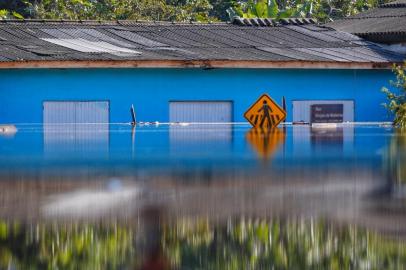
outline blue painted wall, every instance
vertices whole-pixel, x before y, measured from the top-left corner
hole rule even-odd
[[[169,100],[234,100],[234,121],[244,121],[243,113],[260,94],[267,92],[280,104],[283,95],[287,98],[288,110],[288,121],[291,121],[291,101],[301,99],[355,99],[355,121],[386,121],[391,118],[380,104],[386,100],[380,90],[393,76],[390,70],[298,70],[288,69],[284,70],[260,69],[213,69],[209,70],[197,69],[28,69],[24,70],[0,70],[0,123],[42,123],[42,102],[46,100],[110,100],[110,122],[127,122],[131,120],[129,112],[130,104],[134,104],[138,121],[169,121]]]

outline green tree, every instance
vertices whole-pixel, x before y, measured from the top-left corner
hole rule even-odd
[[[216,20],[210,16],[209,12],[213,9],[209,0],[14,0],[9,4],[0,4],[0,18],[20,18],[51,19],[82,20],[123,20],[130,19],[134,20],[189,21],[201,21]]]
[[[389,90],[389,89],[384,87],[382,90],[386,95],[389,103],[383,105],[390,111],[390,112],[394,114],[393,124],[403,129],[406,128],[406,60],[403,65],[395,66],[393,71],[396,76],[396,81],[390,81],[390,84],[394,87],[394,91]]]
[[[228,21],[229,19],[229,15],[227,11],[230,7],[234,6],[234,0],[210,0],[210,4],[212,5],[212,9],[209,12],[209,16],[214,19],[212,20]]]
[[[189,21],[201,21],[218,20],[225,21],[237,16],[248,18],[258,17],[263,18],[310,17],[325,21],[346,17],[376,6],[389,0],[116,0],[115,0],[9,0],[0,2],[0,19],[23,18],[50,19],[77,19],[108,20],[123,19]]]
[[[300,17],[315,18],[322,22],[341,18],[355,14],[377,6],[379,5],[378,0],[297,0],[283,0],[279,1],[273,0],[243,0],[241,1],[236,1],[233,6],[228,9],[228,12],[231,20],[235,16],[246,18],[272,18],[277,19],[291,17]]]

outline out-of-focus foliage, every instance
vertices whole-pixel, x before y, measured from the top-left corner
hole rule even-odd
[[[43,225],[22,226],[18,224],[11,224],[0,220],[0,269],[122,269],[123,265],[128,265],[134,258],[134,251],[132,243],[133,236],[131,230],[114,224],[108,226],[74,225],[55,226]]]
[[[24,17],[20,14],[14,11],[10,11],[5,9],[0,9],[0,19],[23,19]]]
[[[9,13],[16,10],[28,18],[47,19],[94,20],[114,20],[118,19],[123,20],[129,19],[134,20],[167,21],[208,21],[210,18],[209,13],[213,7],[208,0],[37,0],[23,1],[13,0],[19,4],[11,5],[0,5],[0,9],[3,9]]]
[[[30,2],[27,0],[7,0],[3,1],[0,1],[0,19],[23,19],[25,15],[26,17],[30,17],[30,11],[28,7],[30,6]]]
[[[228,13],[228,9],[233,6],[235,5],[235,0],[209,0],[209,1],[212,6],[212,8],[209,13],[210,17],[213,21],[219,20],[220,21],[228,21],[230,18]]]
[[[396,76],[396,81],[391,81],[390,83],[395,89],[395,91],[392,91],[387,88],[383,88],[382,91],[387,95],[388,103],[384,105],[390,112],[394,114],[394,125],[404,129],[406,128],[406,60],[403,66],[395,66],[393,70]]]
[[[167,227],[164,231],[164,250],[170,258],[175,269],[406,269],[406,244],[382,238],[371,232],[350,226],[336,227],[330,226],[323,222],[286,221],[248,220],[242,220],[238,222],[229,222],[228,226],[210,226],[207,222],[193,223],[183,222],[174,227]]]
[[[160,252],[165,261],[169,261],[173,269],[333,269],[406,269],[406,243],[384,238],[373,232],[345,225],[333,226],[322,221],[308,220],[249,220],[243,219],[239,221],[230,221],[226,224],[212,224],[205,220],[196,221],[180,220],[175,223],[163,224],[160,230],[155,231],[158,235],[139,235],[135,237],[131,226],[82,224],[78,225],[59,224],[49,225],[24,225],[0,221],[0,269],[134,269],[146,262],[145,258],[161,258],[161,256],[148,256],[149,249],[137,242],[143,239],[160,239]]]
[[[377,0],[279,0],[242,0],[236,2],[233,6],[228,9],[229,16],[232,17],[237,16],[245,18],[273,18],[278,19],[290,17],[302,17],[315,18],[323,22],[341,18],[355,14],[377,6],[380,2]]]
[[[247,18],[260,17],[258,18],[312,17],[322,21],[346,17],[376,6],[381,2],[386,2],[390,0],[12,0],[0,2],[0,18],[18,18],[61,19],[90,19],[97,20],[128,19],[172,21],[201,21],[218,20],[225,21],[237,16]]]

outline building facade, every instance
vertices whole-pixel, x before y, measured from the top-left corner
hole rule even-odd
[[[87,22],[54,22],[32,21],[18,22],[4,21],[0,23],[0,100],[0,123],[75,123],[104,122],[119,123],[131,121],[130,106],[134,105],[137,121],[154,122],[242,122],[245,110],[263,93],[268,93],[277,103],[282,104],[282,98],[286,98],[287,122],[310,122],[310,107],[315,104],[342,104],[343,122],[376,122],[389,121],[390,117],[382,105],[385,100],[384,94],[379,90],[393,79],[391,71],[392,63],[400,63],[403,59],[402,55],[385,50],[356,36],[326,27],[316,25],[311,21],[294,19],[281,21],[252,19],[239,21],[234,24],[179,24],[124,22],[109,23]]]
[[[289,69],[238,69],[226,68],[212,69],[192,68],[188,69],[176,68],[147,69],[143,68],[124,69],[24,69],[0,70],[1,93],[0,123],[43,123],[46,102],[64,102],[103,101],[107,102],[108,122],[131,122],[130,108],[133,103],[138,121],[186,121],[193,110],[185,111],[184,119],[171,115],[171,105],[180,102],[205,102],[215,104],[219,102],[231,109],[231,113],[222,110],[223,115],[206,115],[204,121],[215,119],[228,122],[232,121],[241,122],[245,111],[262,93],[268,93],[277,103],[282,104],[282,98],[286,97],[287,109],[287,121],[307,121],[307,117],[293,119],[294,107],[294,101],[353,101],[353,118],[348,121],[364,122],[369,121],[388,121],[390,117],[382,104],[385,100],[385,96],[380,90],[382,86],[387,86],[389,81],[393,76],[390,70]],[[206,110],[205,114],[216,114],[211,110]],[[65,117],[60,114],[60,122]],[[208,103],[206,108],[211,108]]]

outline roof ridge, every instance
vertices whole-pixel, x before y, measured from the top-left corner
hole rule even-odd
[[[54,19],[0,19],[0,23],[35,23],[42,24],[40,23],[71,24],[102,25],[123,25],[134,24],[157,25],[225,25],[232,24],[242,26],[265,26],[272,27],[276,26],[297,25],[318,24],[317,20],[313,18],[295,18],[297,17],[289,18],[276,19],[268,18],[249,18],[234,17],[231,22],[211,22],[213,21],[205,22],[200,22],[192,21],[186,22],[164,21],[157,21],[135,20],[76,20]]]
[[[244,26],[255,26],[270,27],[279,26],[294,25],[298,25],[317,24],[318,23],[316,19],[312,18],[295,18],[297,17],[287,18],[278,19],[270,18],[242,18],[237,16],[232,19],[231,23],[235,25]]]

